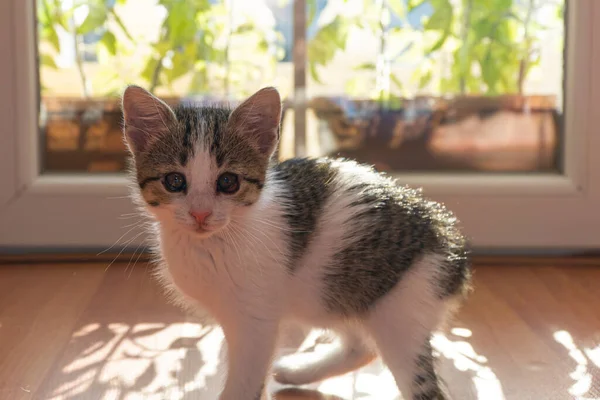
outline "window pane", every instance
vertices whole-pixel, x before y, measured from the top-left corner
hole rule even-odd
[[[291,9],[280,1],[208,0],[175,1],[163,0],[67,0],[59,1],[37,0],[38,40],[41,101],[40,127],[43,152],[43,172],[116,172],[125,169],[126,152],[122,140],[119,95],[127,84],[136,84],[146,88],[173,105],[185,102],[223,101],[236,102],[261,86],[277,85],[283,96],[288,96],[292,85],[291,48]]]
[[[295,132],[305,140],[308,155],[345,156],[367,162],[387,171],[474,171],[559,172],[563,92],[564,1],[560,0],[400,0],[396,2],[379,0],[306,0],[306,11],[308,112],[305,132]],[[262,86],[276,85],[285,101],[280,157],[285,158],[295,155],[292,51],[294,47],[293,18],[294,3],[290,0],[113,0],[57,1],[37,0],[41,99],[40,129],[43,147],[43,172],[115,172],[125,168],[125,150],[121,138],[118,94],[126,84],[134,83],[149,89],[173,105],[186,101],[238,100]]]
[[[442,0],[358,1],[316,0],[314,11],[309,8],[307,21],[309,110],[307,117],[306,148],[309,155],[339,155],[374,164],[381,171],[427,171],[438,172],[469,171],[560,172],[561,157],[560,150],[563,90],[564,2],[557,0]]]

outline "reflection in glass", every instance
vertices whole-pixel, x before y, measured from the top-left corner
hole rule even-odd
[[[276,85],[285,100],[280,158],[292,157],[297,151],[315,156],[323,155],[353,157],[385,171],[471,171],[560,172],[560,146],[563,106],[564,1],[560,0],[511,0],[496,2],[477,0],[305,0],[306,15],[293,17],[294,0],[62,0],[37,0],[38,37],[41,102],[40,128],[43,142],[43,171],[116,172],[125,169],[125,153],[120,131],[121,117],[118,96],[126,84],[140,84],[174,105],[184,102],[222,100],[234,102],[265,85]],[[294,101],[307,94],[307,115],[294,116]],[[294,87],[294,59],[297,71],[306,71],[306,87]],[[294,34],[293,23],[306,25],[306,43]],[[294,46],[306,44],[305,61],[292,57]],[[294,144],[306,142],[306,149],[296,149]],[[294,126],[306,127],[304,131],[294,132]],[[306,122],[293,124],[293,117]]]

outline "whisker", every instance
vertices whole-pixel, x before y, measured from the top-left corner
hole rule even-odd
[[[123,245],[123,247],[119,252],[113,259],[110,264],[106,267],[105,272],[110,268],[127,247],[127,246],[140,236],[146,232],[143,231],[141,232],[140,232],[135,236]]]
[[[97,256],[101,255],[105,253],[110,250],[116,245],[128,234],[136,228],[138,227],[138,223],[137,223],[126,232],[122,235],[108,248],[98,253]]]
[[[127,273],[127,270],[133,259],[136,255],[136,254],[139,249],[144,243],[143,241],[141,242],[140,242],[134,251],[128,262],[127,266],[125,268],[124,272]],[[128,278],[128,280],[131,275],[131,273],[130,273]]]
[[[234,239],[233,234],[233,232],[229,232],[230,234],[231,239],[231,243],[235,250],[237,254],[240,265],[242,263],[241,258],[240,250],[237,243]]]
[[[224,269],[229,279],[235,287],[240,287],[233,278],[228,268],[227,269],[226,265]],[[231,232],[227,232],[227,230],[224,230],[223,233],[229,238],[230,238],[232,245],[234,242],[232,235],[231,237]],[[240,258],[240,262],[241,264],[241,260]]]
[[[246,233],[250,236],[254,238],[260,244],[265,248],[273,260],[276,260],[276,258],[271,251],[269,247],[265,243],[265,242],[258,237],[251,233],[252,232],[248,229],[253,229],[253,227],[251,226],[247,226],[246,229]],[[259,230],[254,230],[254,232],[260,233],[270,240],[274,247],[283,255],[279,248],[271,238],[263,232]]]
[[[231,229],[236,233],[236,237],[240,239],[242,240],[240,241],[247,241],[251,242],[255,244],[259,244],[255,241],[251,241],[251,238],[248,237],[244,234],[248,232],[246,232],[240,228],[234,225],[231,225]],[[258,260],[256,257],[256,253],[252,250],[252,254],[255,259],[255,260],[258,265]]]
[[[152,262],[146,262],[146,266],[144,270],[144,277],[147,277],[148,273],[148,269],[151,263]],[[144,252],[148,247],[148,245],[146,245],[143,250]],[[139,260],[139,255],[138,258]],[[136,262],[137,264],[137,259]]]
[[[130,216],[121,216],[117,217],[117,219],[122,220],[126,220],[131,219],[136,217],[138,215],[132,215]]]
[[[121,214],[117,219],[130,219],[135,217],[140,216],[140,213],[123,213],[125,214]]]
[[[279,250],[280,250],[279,246],[274,242],[270,235],[269,235],[262,230],[255,226],[248,224],[246,227],[246,229],[250,229],[255,232],[258,233],[259,233],[265,237]]]
[[[132,267],[131,268],[128,278],[128,280],[131,276],[131,275],[141,256],[147,248],[147,244],[145,244],[143,248],[138,255]],[[147,270],[147,267],[146,268]]]
[[[271,257],[273,257],[270,251],[258,238],[252,235],[249,231],[245,231],[245,232],[248,236],[244,237],[244,239],[258,245],[259,243],[266,247],[268,252],[271,254]],[[250,249],[253,256],[255,260],[255,264],[258,268],[261,275],[262,276],[264,276],[264,273],[262,265],[259,261],[257,257],[257,253],[256,249]],[[244,236],[243,232],[241,235]],[[253,237],[254,239],[251,238]]]
[[[127,225],[122,226],[121,229],[123,229],[137,225],[143,226],[142,225],[147,223],[147,222],[140,220],[139,220],[135,222]]]

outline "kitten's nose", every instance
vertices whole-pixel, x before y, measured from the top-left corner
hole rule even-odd
[[[207,211],[191,211],[190,214],[192,215],[199,225],[202,225],[208,216],[209,217],[211,214],[211,212]]]

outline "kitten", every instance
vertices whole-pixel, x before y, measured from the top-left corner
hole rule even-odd
[[[220,400],[266,399],[265,380],[270,371],[282,383],[300,385],[352,371],[380,355],[392,373],[405,399],[446,399],[434,369],[430,336],[468,292],[471,273],[465,239],[456,226],[456,218],[440,204],[424,199],[418,191],[403,187],[368,167],[350,161],[330,159],[294,159],[279,163],[270,161],[279,137],[281,102],[276,88],[263,88],[234,109],[184,106],[173,109],[140,87],[129,86],[123,94],[124,135],[133,160],[136,201],[154,218],[160,259],[159,278],[185,306],[205,308],[222,327],[228,347],[228,375]],[[291,354],[272,364],[281,324],[289,319],[336,331],[341,341],[324,354]]]

